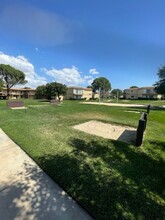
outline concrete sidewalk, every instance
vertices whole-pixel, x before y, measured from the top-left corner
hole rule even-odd
[[[87,220],[92,219],[73,199],[69,197],[67,193],[62,190],[46,173],[42,171],[34,161],[23,151],[0,129],[0,219],[5,220],[24,220],[22,219],[30,220],[34,219],[55,220],[80,220],[78,219]]]

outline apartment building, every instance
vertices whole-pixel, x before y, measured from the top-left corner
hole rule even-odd
[[[9,98],[11,99],[26,98],[32,99],[35,98],[35,93],[36,89],[26,88],[11,88],[10,90],[10,94]],[[6,88],[2,88],[2,91],[0,91],[0,99],[6,99],[7,95],[7,90]]]
[[[67,99],[84,100],[82,99],[88,100],[92,98],[99,98],[99,93],[97,92],[93,93],[92,89],[91,88],[75,87],[68,87],[66,95],[63,97],[64,96],[60,96],[60,100]],[[35,98],[35,95],[36,89],[26,88],[11,88],[10,90],[10,94],[9,98],[12,99],[24,98],[31,99]],[[7,89],[4,87],[0,93],[0,99],[6,99],[7,97]],[[106,98],[110,96],[109,92],[108,91],[105,95],[104,93],[104,98]]]
[[[110,91],[108,91],[103,94],[101,94],[101,98],[106,99],[110,98],[111,94],[110,96]],[[93,92],[93,98],[95,98],[99,99],[100,96],[99,91],[95,91],[97,92]]]
[[[65,99],[71,99],[80,100],[84,99],[89,100],[91,97],[92,99],[92,93],[93,93],[91,88],[75,87],[68,87],[67,92],[65,96]]]
[[[124,92],[124,98],[127,99],[161,99],[162,97],[162,95],[156,93],[154,89],[156,87],[142,87],[138,88],[133,88],[125,89]]]

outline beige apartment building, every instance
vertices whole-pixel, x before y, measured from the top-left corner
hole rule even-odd
[[[108,91],[101,95],[102,97],[100,98],[106,99],[110,98],[110,91]],[[93,98],[99,99],[100,95],[98,91],[94,92],[93,93]]]
[[[36,89],[26,88],[11,88],[10,90],[10,94],[9,98],[11,99],[26,98],[32,99],[35,98],[35,93]],[[7,90],[6,88],[2,88],[2,91],[0,91],[0,99],[5,99],[7,96]]]
[[[127,99],[161,99],[162,97],[162,95],[156,93],[154,89],[156,87],[142,87],[138,88],[133,88],[125,89],[124,92],[124,98]]]
[[[99,98],[99,93],[97,92],[94,93],[91,88],[75,87],[68,87],[67,90],[67,92],[65,96],[60,96],[60,99],[62,102],[63,98],[66,99],[84,100],[88,100],[94,98]],[[36,89],[26,88],[11,88],[10,91],[10,99],[17,99],[21,98],[34,99],[35,97],[35,95]],[[7,89],[4,87],[0,93],[0,99],[6,99],[7,97]],[[105,95],[104,93],[104,98],[106,98],[110,96],[109,92],[108,91]],[[54,98],[57,99],[57,98],[58,97]]]
[[[91,88],[75,87],[68,87],[67,92],[65,96],[65,99],[71,99],[80,100],[84,99],[88,100],[93,97],[92,96],[93,93]]]

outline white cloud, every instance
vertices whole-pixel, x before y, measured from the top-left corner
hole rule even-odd
[[[43,71],[48,75],[53,77],[56,82],[57,80],[57,82],[65,84],[69,86],[80,85],[85,83],[85,80],[82,76],[81,78],[81,74],[78,69],[74,66],[71,67],[73,68],[69,68],[57,69],[53,68],[50,70],[45,69],[47,68],[42,68]]]
[[[36,52],[39,52],[39,49],[37,47],[35,48]]]
[[[84,77],[82,72],[80,72],[78,68],[74,66],[70,67],[72,68],[67,68],[59,69],[53,68],[49,70],[45,68],[42,68],[41,71],[48,75],[52,77],[54,79],[51,81],[54,81],[65,84],[68,86],[83,86],[90,85],[93,81],[94,80],[93,76],[89,75],[85,75]],[[46,78],[44,77],[39,76],[35,71],[33,64],[28,61],[28,59],[21,55],[17,56],[11,56],[6,54],[2,52],[0,52],[0,64],[8,64],[19,70],[23,71],[25,73],[26,79],[29,82],[25,85],[34,88],[35,88],[40,85],[46,84],[47,82]]]
[[[66,84],[68,86],[76,86],[80,85],[82,86],[86,84],[89,85],[93,81],[93,77],[91,76],[82,76],[82,74],[77,67],[73,66],[71,67],[73,68],[69,68],[57,69],[53,68],[50,70],[45,69],[47,68],[42,68],[42,72],[43,70],[47,75],[52,76],[54,80],[60,83]]]
[[[95,75],[100,73],[94,68],[92,69],[90,69],[89,72],[90,74]]]
[[[92,79],[94,77],[90,76],[84,76],[84,79]]]
[[[95,78],[92,78],[87,80],[87,85],[91,85],[94,79]]]
[[[25,73],[25,79],[29,82],[25,85],[35,89],[38,85],[46,84],[47,83],[45,78],[38,75],[35,71],[33,64],[28,61],[25,57],[20,55],[15,57],[13,56],[8,55],[3,53],[4,52],[0,52],[0,64],[8,64],[15,68],[20,70],[21,71]]]
[[[89,85],[91,85],[94,79],[93,76],[84,76],[85,81],[86,79],[86,84]]]
[[[55,13],[45,10],[27,5],[15,4],[8,4],[5,8],[1,10],[0,17],[0,23],[1,29],[9,32],[12,36],[26,40],[31,42],[37,45],[48,46],[52,46],[66,43],[72,41],[71,32],[72,30],[71,23],[64,18],[60,16]]]

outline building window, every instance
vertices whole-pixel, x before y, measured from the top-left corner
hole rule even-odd
[[[77,95],[79,96],[73,96],[74,99],[79,99],[77,100],[81,99],[81,96]]]
[[[81,94],[83,94],[83,90],[78,89],[74,89],[73,92],[75,94],[83,95]]]

